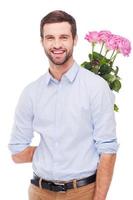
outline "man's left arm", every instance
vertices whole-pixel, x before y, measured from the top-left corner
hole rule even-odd
[[[93,96],[92,103],[92,118],[94,130],[93,133],[94,145],[95,143],[96,150],[99,156],[98,166],[97,167],[96,188],[94,198],[94,200],[105,200],[107,195],[108,190],[110,185],[113,174],[113,171],[116,158],[116,154],[119,146],[117,141],[116,132],[116,125],[114,111],[114,99],[115,101],[114,95],[105,81],[101,79],[101,83],[100,81],[95,91],[95,96]]]
[[[116,154],[102,154],[100,157],[100,159],[97,170],[96,185],[95,195],[94,196],[94,200],[105,200],[106,198],[107,193],[112,179],[114,167],[116,158]]]

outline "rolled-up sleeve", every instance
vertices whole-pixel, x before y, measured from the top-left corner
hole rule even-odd
[[[30,88],[28,87],[26,87],[23,91],[19,99],[18,104],[15,111],[14,123],[13,126],[10,140],[8,145],[9,149],[12,153],[13,154],[15,154],[22,151],[23,150],[27,147],[29,146],[33,137],[33,117],[34,119],[33,110],[32,101],[30,93]]]
[[[110,89],[108,85],[105,81],[101,80],[95,92],[95,94],[93,97],[91,105],[92,109],[93,131],[94,129],[93,134],[95,145],[99,155],[103,153],[116,153],[118,149],[118,144],[116,134],[116,125],[114,113],[114,102],[115,98],[113,93]]]

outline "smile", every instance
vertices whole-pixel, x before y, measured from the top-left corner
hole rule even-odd
[[[54,50],[50,52],[52,52],[52,53],[57,55],[62,54],[66,51],[64,50]]]

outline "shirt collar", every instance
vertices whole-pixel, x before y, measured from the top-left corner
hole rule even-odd
[[[72,66],[62,77],[63,79],[63,77],[67,78],[68,81],[72,83],[74,81],[79,70],[79,66],[75,61]],[[46,75],[46,85],[50,85],[49,84],[51,81],[52,79],[55,83],[57,81],[58,83],[58,80],[54,79],[50,73],[49,74],[49,70]]]

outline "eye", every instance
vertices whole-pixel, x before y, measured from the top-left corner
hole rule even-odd
[[[62,40],[67,40],[68,38],[69,37],[64,35],[62,36],[61,37]]]
[[[45,38],[49,41],[53,40],[55,38],[52,36],[48,36]]]

